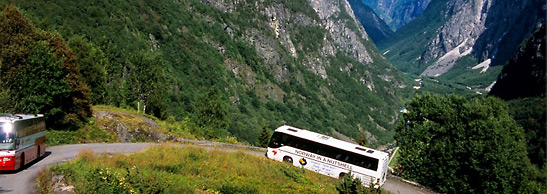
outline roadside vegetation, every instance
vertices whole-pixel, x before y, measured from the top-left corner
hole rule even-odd
[[[210,138],[209,131],[205,131],[195,125],[187,119],[178,121],[171,117],[164,120],[143,113],[133,109],[126,109],[102,105],[92,107],[92,111],[95,116],[88,119],[88,121],[76,130],[48,130],[46,144],[49,146],[64,144],[97,143],[132,142],[160,142],[177,141],[178,139],[193,140],[209,140],[219,142],[235,144],[247,144],[239,141],[235,137],[229,136],[218,138]],[[265,128],[265,132],[261,141],[268,142],[271,135]],[[160,134],[159,137],[150,137],[155,135]]]
[[[408,112],[404,116],[397,129],[396,139],[400,146],[398,161],[401,165],[400,174],[404,177],[432,188],[440,193],[545,193],[545,182],[539,181],[542,177],[531,164],[527,155],[524,131],[508,112],[507,105],[500,99],[493,97],[477,97],[469,99],[455,95],[450,95],[443,97],[437,95],[425,94],[415,97],[407,108]]]
[[[41,193],[52,193],[54,184],[51,180],[56,175],[63,175],[65,184],[74,186],[74,192],[79,193],[336,193],[335,184],[337,180],[319,174],[262,157],[251,156],[242,152],[227,152],[220,150],[207,151],[203,149],[193,148],[179,148],[168,145],[152,147],[143,152],[129,155],[98,156],[89,151],[81,153],[76,160],[50,167],[39,175],[37,182]]]

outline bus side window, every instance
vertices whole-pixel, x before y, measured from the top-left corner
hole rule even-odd
[[[278,148],[282,146],[282,143],[279,141],[283,138],[279,137],[282,135],[278,133],[274,133],[272,136],[272,137],[268,146],[269,147],[274,148]]]

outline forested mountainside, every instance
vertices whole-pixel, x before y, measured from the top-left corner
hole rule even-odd
[[[2,1],[2,8],[9,4],[15,5],[36,27],[58,33],[76,56],[83,79],[90,89],[89,98],[93,104],[103,104],[135,108],[163,118],[172,116],[179,120],[186,119],[198,126],[211,138],[232,135],[243,141],[255,144],[260,130],[286,124],[330,134],[337,132],[355,138],[364,133],[374,145],[392,142],[393,128],[401,102],[397,94],[409,88],[399,72],[381,55],[355,17],[348,1],[313,0],[286,0],[268,1],[249,0],[233,1],[228,0],[136,1],[90,1],[46,0],[42,1]],[[63,56],[56,56],[59,61]]]
[[[545,167],[547,155],[546,154],[545,127],[547,117],[545,108],[546,82],[546,57],[545,59],[546,50],[545,46],[546,42],[546,36],[545,25],[543,25],[528,39],[522,44],[519,50],[503,69],[491,91],[490,94],[509,101],[509,108],[510,112],[517,122],[523,127],[525,131],[528,151],[528,155],[532,163],[535,164],[541,168]]]
[[[348,0],[355,15],[355,16],[360,22],[363,26],[369,36],[374,42],[378,42],[382,40],[390,37],[393,32],[381,18],[379,18],[377,14],[369,7],[363,3],[359,0]]]
[[[403,26],[413,19],[421,15],[428,5],[431,0],[358,0],[361,1],[375,11],[376,14],[389,26],[392,31],[396,31]]]
[[[402,71],[418,75],[436,77],[447,82],[456,83],[478,89],[484,89],[494,81],[501,70],[500,65],[504,65],[509,58],[516,52],[519,45],[526,38],[541,24],[545,22],[545,0],[522,1],[516,0],[451,0],[447,1],[437,0],[432,0],[422,15],[397,31],[392,38],[378,44],[378,46],[386,52],[386,56]]]

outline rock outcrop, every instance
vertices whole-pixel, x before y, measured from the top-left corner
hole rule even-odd
[[[135,142],[139,141],[156,142],[164,142],[168,140],[169,136],[165,135],[164,133],[160,132],[158,124],[153,120],[142,116],[116,111],[97,111],[93,113],[93,117],[97,119],[99,127],[111,133],[116,134],[120,142]]]

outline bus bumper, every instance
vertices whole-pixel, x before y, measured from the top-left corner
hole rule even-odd
[[[0,171],[15,170],[15,156],[0,156]]]

